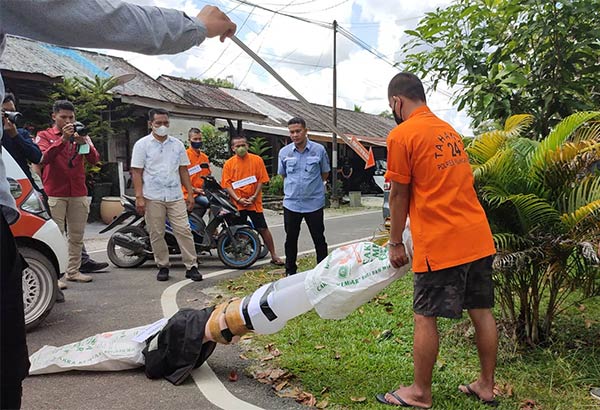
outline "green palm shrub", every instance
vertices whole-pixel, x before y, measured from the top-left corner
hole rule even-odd
[[[539,344],[549,338],[555,317],[573,301],[573,295],[580,299],[600,294],[600,261],[597,253],[600,241],[600,172],[594,170],[600,162],[600,112],[580,112],[565,118],[541,142],[521,137],[534,121],[532,115],[514,115],[507,120],[504,129],[487,132],[471,140],[466,140],[466,149],[469,154],[479,196],[489,218],[498,252],[494,264],[497,294],[504,317],[514,324],[514,337],[530,344]]]
[[[228,134],[219,130],[213,125],[204,123],[200,126],[202,133],[204,146],[203,151],[209,158],[210,162],[218,167],[223,167],[226,160],[230,158],[232,154],[230,147]]]
[[[249,148],[249,152],[261,156],[266,165],[272,160],[272,156],[267,153],[272,149],[269,142],[265,137],[257,136],[253,138],[248,142]]]

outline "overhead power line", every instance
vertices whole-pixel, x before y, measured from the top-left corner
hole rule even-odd
[[[302,5],[312,3],[318,1],[322,1],[320,0],[306,0],[306,1],[295,3],[294,6]],[[263,3],[263,6],[270,6],[274,7],[281,6],[284,4],[278,3]]]
[[[318,12],[325,11],[338,7],[346,3],[351,0],[342,0],[339,2],[331,6],[320,9],[303,11],[298,11],[294,12],[293,11],[294,15],[299,14],[309,14]]]
[[[258,8],[275,14],[284,16],[301,21],[311,24],[317,25],[326,28],[332,28],[333,26],[332,24],[327,22],[309,19],[301,17],[286,13],[283,13],[279,11],[270,9],[266,7],[255,4],[245,0],[232,0],[249,6]]]
[[[382,53],[347,30],[342,27],[338,26],[338,32],[359,46],[396,69],[399,69],[398,64],[390,60]],[[442,90],[435,90],[439,93],[451,98],[454,96],[449,93]],[[430,84],[432,83],[423,79],[423,82]]]
[[[253,66],[255,60],[251,60],[251,62],[245,74],[242,78],[242,80],[238,83],[238,87],[241,87],[245,80],[249,74]],[[295,2],[295,0],[291,0],[291,1],[276,11],[276,13],[278,13],[282,10],[291,5]],[[265,27],[265,28],[270,27],[270,26],[276,15],[277,14],[273,14],[273,15]],[[261,50],[264,43],[265,37],[263,37],[257,51],[258,52]],[[295,50],[291,53],[287,56],[291,55]]]
[[[212,69],[215,64],[220,60],[232,43],[230,42],[223,50],[215,60],[210,64],[208,68],[203,71],[198,78],[202,78],[210,69]],[[256,8],[253,8],[243,22],[239,29],[240,30],[243,28],[253,13],[255,9]]]
[[[339,33],[351,41],[377,58],[394,68],[399,69],[398,63],[391,60],[384,54],[349,31],[338,24],[337,28]],[[300,17],[292,14],[280,12],[285,8],[291,5],[294,1],[286,5],[277,11],[251,2],[246,0],[231,0],[245,5],[260,9],[272,13],[275,15],[280,15],[307,23],[319,26],[324,28],[333,29],[333,24],[331,23]],[[260,31],[259,35],[271,24],[273,17]],[[452,98],[452,94],[441,90],[436,90],[440,93]],[[350,0],[342,0],[341,2],[328,8],[334,8]],[[254,62],[251,63],[243,79],[246,78]],[[410,17],[400,20],[411,20],[418,17]],[[296,3],[295,5],[310,3],[310,0],[303,3]],[[317,67],[317,71],[326,67]],[[288,56],[294,53],[292,51]],[[424,80],[425,83],[431,83]],[[281,60],[285,60],[286,56]],[[262,46],[262,41],[259,50]],[[221,72],[225,70],[224,68]]]
[[[374,48],[344,28],[338,25],[338,32],[359,46],[375,56],[393,67],[397,69],[397,64],[389,60],[385,55]]]

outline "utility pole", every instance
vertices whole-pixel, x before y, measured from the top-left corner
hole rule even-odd
[[[338,149],[337,134],[333,131],[332,136],[332,191],[330,196],[331,208],[339,208],[340,204],[340,200],[337,195],[338,189],[338,177],[337,173],[338,161]],[[334,127],[337,127],[337,54],[336,56],[337,43],[336,39],[337,35],[337,22],[335,19],[333,22],[333,102],[332,106],[333,110],[332,115],[332,120]]]

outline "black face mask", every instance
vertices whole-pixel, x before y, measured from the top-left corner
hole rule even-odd
[[[192,148],[197,149],[202,149],[203,147],[203,142],[199,141],[201,142],[191,142],[191,144]]]
[[[402,117],[397,115],[395,111],[396,104],[396,100],[394,100],[393,108],[392,109],[392,113],[395,121],[397,125],[400,125],[403,121]]]

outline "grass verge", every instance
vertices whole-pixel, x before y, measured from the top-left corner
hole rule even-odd
[[[366,409],[389,408],[376,402],[374,394],[395,388],[399,384],[410,384],[412,380],[412,275],[409,274],[392,284],[376,297],[343,320],[323,320],[313,311],[289,321],[285,328],[273,335],[255,335],[249,343],[244,343],[249,358],[255,359],[254,372],[267,367],[284,369],[294,376],[295,383],[301,387],[295,392],[309,392],[317,399],[311,403],[330,409]],[[501,332],[496,378],[499,388],[501,405],[498,409],[596,409],[600,403],[589,395],[589,388],[600,383],[600,298],[595,298],[569,310],[556,320],[553,342],[548,347],[524,349],[515,345]],[[478,363],[474,340],[474,332],[467,319],[457,321],[440,318],[440,353],[434,371],[433,393],[434,408],[448,410],[482,409],[486,407],[458,392],[457,385],[476,379],[478,372]],[[246,296],[263,284],[279,279],[267,270],[258,270],[245,273],[238,279],[223,283],[224,290],[234,296]],[[314,258],[302,258],[299,262],[299,272],[315,266]],[[279,394],[285,391],[283,384],[279,383]]]

